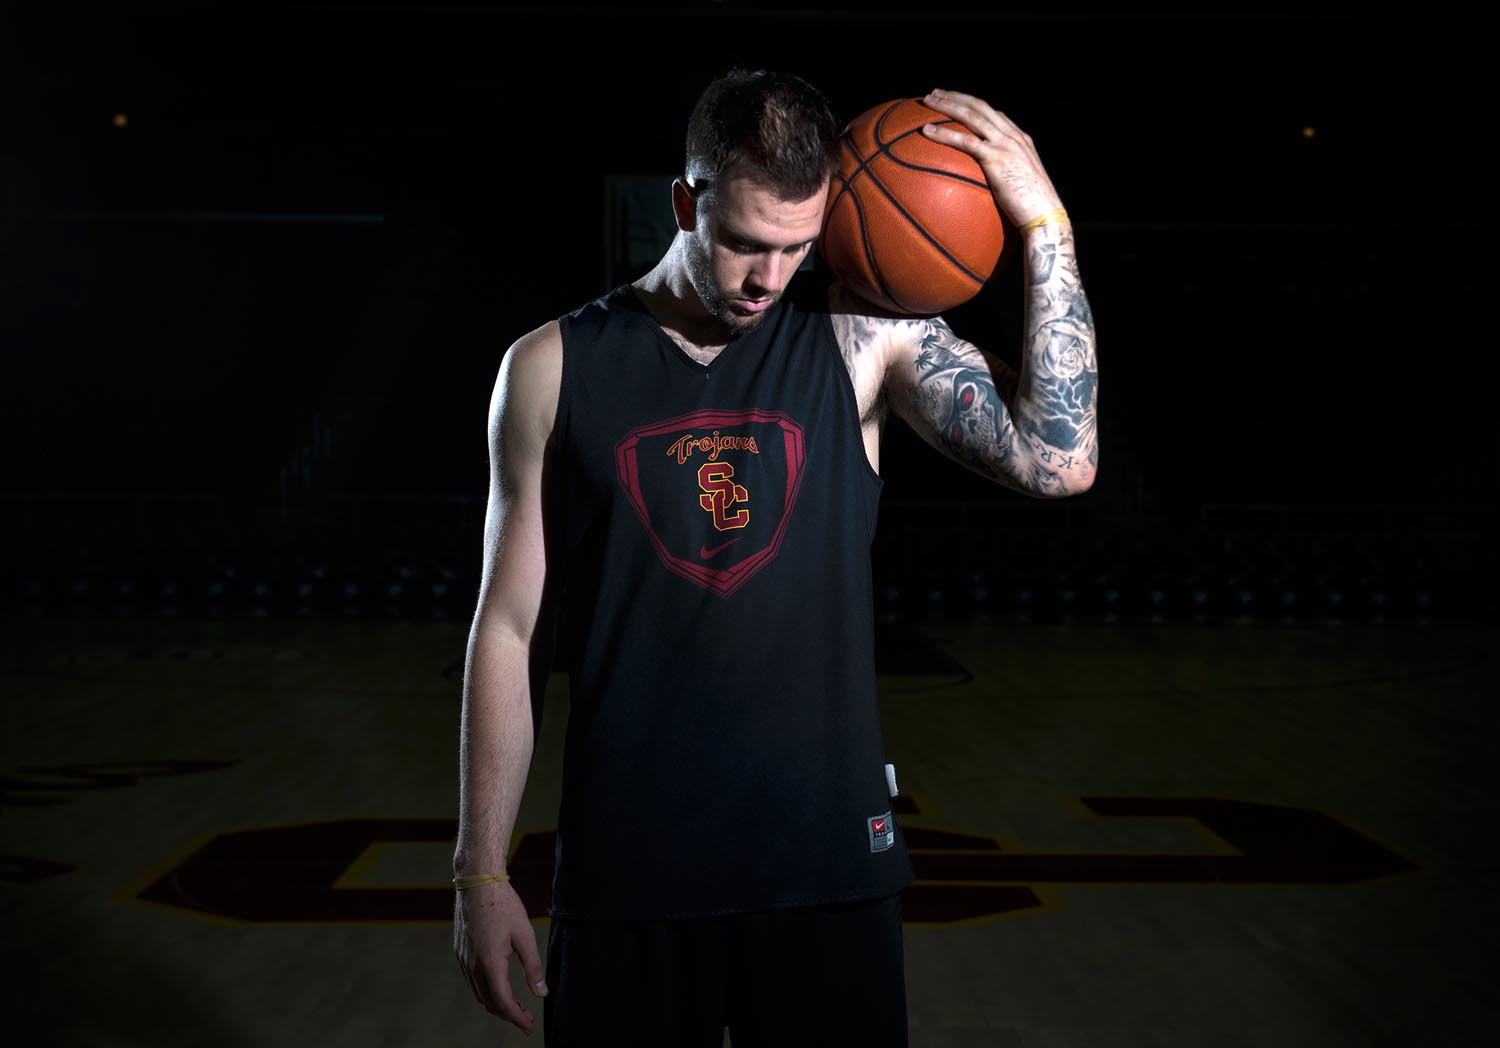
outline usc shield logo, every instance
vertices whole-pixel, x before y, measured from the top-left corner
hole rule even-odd
[[[713,514],[714,527],[719,530],[745,528],[748,524],[750,514],[742,508],[731,515],[727,511],[727,506],[737,501],[748,501],[748,494],[744,488],[729,481],[734,475],[733,466],[726,462],[706,462],[698,470],[698,484],[707,494],[698,496],[700,506]]]
[[[783,412],[753,409],[732,411],[707,409],[631,429],[615,447],[618,480],[665,568],[721,597],[729,597],[777,555],[794,509],[807,458],[803,428]]]

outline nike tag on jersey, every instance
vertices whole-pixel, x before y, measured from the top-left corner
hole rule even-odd
[[[892,811],[888,812],[882,815],[868,818],[867,823],[870,840],[870,848],[872,853],[891,848],[894,843],[894,828],[892,820]]]

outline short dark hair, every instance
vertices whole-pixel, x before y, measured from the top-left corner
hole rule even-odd
[[[771,70],[750,71],[737,66],[709,84],[698,99],[688,123],[685,173],[689,185],[711,195],[716,183],[732,169],[766,184],[783,200],[801,200],[813,195],[838,166],[840,128],[826,97],[808,82],[790,73]]]

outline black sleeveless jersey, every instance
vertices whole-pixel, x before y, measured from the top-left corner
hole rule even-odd
[[[870,549],[882,484],[864,451],[853,387],[838,349],[826,304],[826,275],[799,274],[757,329],[736,337],[707,366],[695,361],[667,336],[628,284],[559,319],[564,352],[556,437],[549,562],[565,584],[562,640],[570,678],[570,700],[550,916],[621,921],[696,917],[879,897],[896,892],[916,879],[902,833],[893,816],[894,775],[885,762],[875,687]]]

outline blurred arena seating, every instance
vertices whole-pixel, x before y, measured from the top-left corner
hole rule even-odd
[[[1145,622],[1380,622],[1489,618],[1498,605],[1482,553],[1487,542],[1475,514],[1434,507],[1203,507],[1193,523],[1111,521],[1081,503],[1032,501],[939,503],[884,502],[873,550],[877,615],[884,621]],[[331,498],[317,520],[275,520],[209,496],[167,500],[158,497],[32,498],[9,498],[10,550],[30,551],[8,560],[2,581],[6,614],[28,616],[328,617],[467,621],[475,610],[482,559],[482,498]]]

